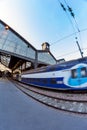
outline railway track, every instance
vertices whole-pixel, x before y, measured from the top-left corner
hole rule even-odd
[[[70,112],[74,113],[83,114],[87,114],[87,96],[86,92],[85,94],[80,93],[78,94],[69,93],[71,94],[67,93],[61,93],[57,91],[57,92],[48,91],[43,89],[33,87],[23,84],[19,82],[14,81],[14,83],[16,86],[16,87],[29,96],[42,103],[49,106],[59,110]]]

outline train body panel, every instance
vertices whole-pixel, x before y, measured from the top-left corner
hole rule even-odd
[[[23,73],[21,76],[21,82],[22,82],[36,86],[48,88],[68,90],[68,89],[71,90],[80,90],[87,89],[87,57],[86,57],[84,58],[83,58],[76,60],[71,61],[63,63],[50,66],[45,67],[30,71],[30,72]]]

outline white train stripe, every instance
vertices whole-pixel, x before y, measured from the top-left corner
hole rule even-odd
[[[51,72],[46,72],[42,73],[28,74],[24,74],[20,77],[25,78],[53,78],[60,77],[64,77],[68,74],[69,76],[69,71],[53,71]]]

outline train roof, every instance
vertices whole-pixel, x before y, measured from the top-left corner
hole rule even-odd
[[[24,72],[24,74],[27,73],[25,74],[29,73],[27,74],[31,73],[35,73],[44,72],[49,71],[47,72],[52,71],[59,70],[68,69],[73,66],[82,62],[85,63],[87,63],[87,57],[83,57],[85,58],[73,59],[75,60],[66,61],[63,63],[61,63],[53,65],[49,65],[47,66],[34,69]]]

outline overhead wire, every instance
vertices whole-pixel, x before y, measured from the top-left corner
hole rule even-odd
[[[75,15],[72,9],[68,4],[66,1],[67,0],[64,0],[65,3],[67,7],[69,12],[70,12],[70,14],[74,20],[76,27],[78,31],[79,33],[80,31],[80,30],[76,20]]]
[[[78,32],[74,32],[76,33],[72,33],[61,38],[55,41],[50,44],[51,46],[55,44],[60,42],[61,41],[66,39],[76,34],[78,34]],[[83,28],[85,29],[80,30],[80,32],[87,31],[87,28]]]
[[[70,52],[69,53],[58,56],[57,58],[69,55],[75,53],[79,52],[78,51],[78,50]]]
[[[57,58],[70,55],[74,53],[74,54],[78,52],[78,50],[76,50],[71,52],[58,56],[59,57],[55,57]],[[87,48],[83,48],[82,50],[87,50]]]
[[[67,9],[60,0],[57,0],[65,13],[66,13],[66,15],[68,18],[72,26],[73,30],[74,34],[75,33],[75,29],[73,25],[72,21],[69,15],[68,14]]]
[[[79,44],[77,35],[75,34],[79,33],[79,37],[82,45],[82,41],[79,27],[78,26],[77,22],[75,18],[75,15],[71,7],[67,4],[66,0],[64,0],[65,3],[67,7],[66,9],[65,5],[59,0],[57,0],[62,8],[63,10],[66,14],[72,26],[73,30],[74,33],[69,35],[65,37],[60,39],[61,40],[58,40],[50,45],[54,45],[53,44],[60,41],[64,39],[73,35],[75,35],[75,37],[76,43],[79,49],[81,56],[82,58],[83,56],[83,52],[82,52]],[[70,14],[74,20],[76,29],[77,29],[77,32],[76,32],[72,21],[68,14],[69,11]],[[68,12],[67,11],[68,9]]]
[[[64,0],[65,3],[67,7],[69,12],[70,12],[70,14],[72,17],[75,23],[75,25],[77,29],[79,35],[79,39],[82,46],[83,48],[82,40],[79,27],[76,20],[75,15],[72,9],[68,4],[66,1],[67,0]],[[81,56],[82,58],[83,56],[83,51],[82,53],[81,48],[78,41],[77,36],[74,38],[76,39],[76,43],[79,49]]]

